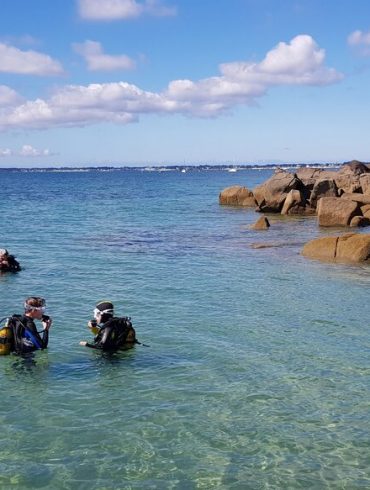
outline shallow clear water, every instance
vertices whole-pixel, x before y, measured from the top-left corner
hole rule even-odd
[[[220,171],[162,172],[119,171],[79,173],[0,173],[2,192],[0,198],[0,245],[16,254],[24,269],[20,274],[0,276],[0,317],[20,311],[25,296],[44,295],[54,321],[48,350],[27,361],[11,356],[0,358],[1,385],[0,488],[112,489],[181,489],[370,488],[370,355],[369,303],[370,267],[338,265],[310,261],[298,255],[304,242],[322,234],[313,218],[270,217],[272,227],[264,233],[247,228],[259,217],[254,211],[218,206],[218,192],[229,185],[242,184],[251,188],[271,175],[269,171],[242,171],[235,174]],[[150,347],[138,346],[129,352],[106,356],[79,346],[79,340],[90,337],[86,325],[96,301],[107,298],[115,303],[117,312],[132,317],[139,339]],[[260,243],[271,245],[267,248],[254,248]]]

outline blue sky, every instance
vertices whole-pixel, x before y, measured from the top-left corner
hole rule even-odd
[[[0,166],[162,165],[167,164],[298,162],[341,162],[355,158],[370,162],[369,114],[370,72],[370,2],[366,0],[8,0],[2,0],[0,20]]]

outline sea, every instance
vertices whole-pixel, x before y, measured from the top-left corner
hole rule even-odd
[[[260,216],[254,209],[218,205],[219,191],[234,184],[253,188],[271,175],[273,170],[241,170],[236,172],[192,169],[187,171],[99,170],[82,171],[0,172],[0,246],[15,254],[23,268],[20,273],[0,275],[0,319],[22,311],[24,299],[32,294],[46,297],[48,313],[53,319],[48,348],[27,359],[13,355],[0,357],[1,396],[0,425],[0,489],[177,489],[181,490],[212,489],[370,489],[370,266],[326,263],[305,259],[300,253],[305,242],[344,230],[320,229],[314,217],[267,216],[272,226],[264,232],[249,228]],[[117,315],[130,316],[141,344],[130,350],[110,355],[78,345],[81,340],[92,340],[87,324],[97,301],[105,299],[114,302]]]

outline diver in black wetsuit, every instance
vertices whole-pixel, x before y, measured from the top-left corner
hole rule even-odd
[[[8,327],[12,328],[13,336],[13,346],[12,350],[16,353],[21,354],[32,352],[39,349],[46,349],[48,345],[49,331],[53,320],[48,316],[44,314],[45,310],[45,299],[38,297],[30,297],[25,300],[24,307],[25,310],[23,315],[13,315],[8,322]],[[43,326],[42,337],[37,330],[34,320],[41,320]]]
[[[137,341],[135,331],[129,317],[114,317],[114,307],[112,303],[108,301],[102,301],[97,304],[94,310],[94,320],[88,321],[88,326],[95,335],[93,343],[82,341],[79,343],[81,345],[100,350],[113,352],[120,349],[127,349],[132,348]]]
[[[19,262],[15,259],[14,255],[10,255],[9,252],[5,249],[0,249],[0,272],[17,272],[21,270],[21,268]]]

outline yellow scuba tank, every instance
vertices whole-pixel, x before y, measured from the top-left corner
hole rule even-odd
[[[13,334],[12,329],[7,326],[6,326],[0,329],[0,356],[5,355],[7,355],[11,353],[13,342]]]

